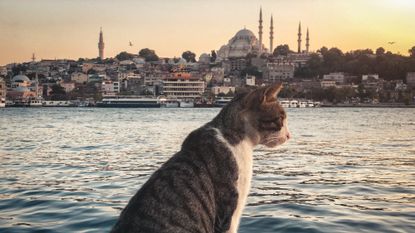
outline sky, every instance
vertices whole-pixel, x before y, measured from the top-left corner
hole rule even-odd
[[[298,23],[302,22],[304,42],[306,27],[310,30],[310,48],[314,51],[322,47],[337,47],[344,51],[369,48],[374,50],[379,47],[383,47],[388,51],[407,55],[410,48],[415,45],[415,0],[0,0],[0,65],[29,61],[35,52],[36,59],[64,59],[93,58],[98,56],[98,42],[100,26],[103,30],[105,47],[104,57],[113,57],[123,51],[136,53],[143,48],[153,49],[160,57],[179,57],[185,51],[189,50],[196,53],[197,57],[202,53],[208,53],[212,50],[217,50],[239,31],[245,27],[258,35],[258,20],[260,6],[263,10],[264,46],[269,47],[269,21],[272,13],[274,20],[274,46],[287,43],[292,50],[296,50]],[[134,45],[129,47],[129,41]],[[391,45],[391,41],[397,42]]]

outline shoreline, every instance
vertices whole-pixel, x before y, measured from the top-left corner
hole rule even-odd
[[[415,108],[415,104],[406,105],[404,104],[322,104],[321,107],[324,108]]]

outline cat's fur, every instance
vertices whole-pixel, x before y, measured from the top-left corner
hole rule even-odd
[[[276,96],[281,88],[280,84],[259,88],[236,97],[210,122],[189,134],[183,143],[181,150],[177,153],[158,169],[134,196],[122,212],[112,232],[123,233],[131,232],[148,233],[237,233],[240,218],[249,192],[252,174],[252,154],[254,146],[261,144],[270,147],[274,147],[283,143],[290,137],[287,126],[285,110],[277,102]]]

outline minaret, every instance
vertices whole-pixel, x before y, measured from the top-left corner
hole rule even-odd
[[[273,38],[274,40],[273,31],[273,16],[271,15],[270,30],[270,54],[274,53],[273,52]]]
[[[104,48],[103,35],[102,28],[100,28],[99,43],[98,42],[99,53],[99,57],[100,59],[104,59]]]
[[[35,59],[36,61],[35,53],[32,53],[32,59],[31,57],[33,63],[34,61],[35,63]]]
[[[306,53],[309,53],[309,45],[310,47],[309,40],[310,40],[309,37],[309,30],[307,27],[306,41]]]
[[[298,53],[301,53],[301,41],[302,43],[301,36],[302,36],[301,31],[301,22],[299,23],[298,34]]]
[[[262,16],[262,7],[260,8],[259,23],[259,54],[257,55],[261,55],[262,53],[262,28],[263,30],[262,21],[263,23]]]

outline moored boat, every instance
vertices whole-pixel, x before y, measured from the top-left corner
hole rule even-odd
[[[6,106],[6,102],[5,98],[0,98],[0,108],[4,108]]]
[[[180,108],[193,108],[194,106],[194,101],[192,100],[180,100],[179,104]]]
[[[160,108],[161,106],[159,99],[155,98],[127,97],[114,96],[116,97],[103,98],[101,102],[97,102],[96,106],[98,107],[123,108]]]

